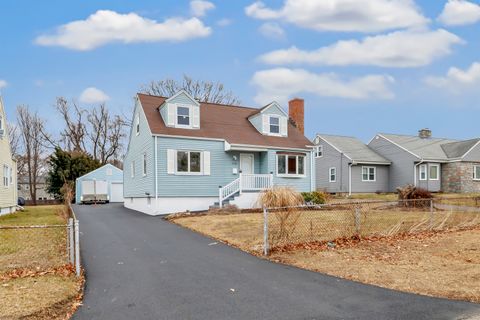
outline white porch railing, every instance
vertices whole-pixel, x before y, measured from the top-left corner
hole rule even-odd
[[[244,191],[259,191],[267,189],[273,187],[273,174],[244,174],[240,173],[239,177],[225,186],[219,188],[219,207],[223,207],[223,201],[238,192],[240,194]]]

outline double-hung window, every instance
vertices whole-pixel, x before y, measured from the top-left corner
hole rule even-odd
[[[376,168],[374,167],[362,167],[362,181],[376,181]]]
[[[270,116],[269,122],[270,128],[270,133],[273,134],[280,134],[280,118],[276,116]]]
[[[422,164],[421,166],[420,164],[419,171],[419,180],[423,180],[421,181],[427,180],[427,166],[426,164]]]
[[[201,152],[197,151],[177,151],[177,165],[176,169],[177,173],[194,174],[200,174],[202,166],[201,165]]]
[[[330,168],[329,169],[329,182],[336,182],[336,167],[332,167]]]
[[[480,165],[474,165],[473,168],[473,179],[476,180],[480,180]]]
[[[136,131],[136,135],[138,135],[140,131],[140,119],[139,115],[136,116],[135,125]]]
[[[429,179],[432,180],[439,180],[439,165],[437,164],[431,164],[429,168]]]
[[[323,156],[323,145],[319,145],[315,147],[315,157],[317,157],[318,158]]]
[[[177,125],[184,126],[190,126],[190,109],[189,107],[179,106],[177,108]]]
[[[301,176],[305,175],[305,155],[300,155],[278,154],[277,157],[277,175],[284,176]]]
[[[4,165],[3,168],[3,186],[5,187],[9,187],[9,183],[10,179],[9,174],[10,170],[8,166],[6,165]]]

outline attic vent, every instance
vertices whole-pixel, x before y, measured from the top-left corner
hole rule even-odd
[[[419,130],[418,133],[419,137],[423,139],[431,138],[432,136],[432,131],[430,129],[426,128]]]

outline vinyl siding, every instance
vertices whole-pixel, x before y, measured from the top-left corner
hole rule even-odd
[[[264,114],[271,115],[275,115],[283,117],[285,117],[285,114],[279,109],[280,107],[276,105],[271,106],[273,107],[268,108],[268,110],[263,113],[259,113],[249,119],[252,124],[259,132],[263,132],[263,120],[262,118]]]
[[[3,135],[0,139],[0,212],[2,208],[8,208],[16,206],[17,202],[17,173],[16,162],[12,158],[11,148],[10,147],[8,134],[6,126],[6,116],[3,107],[3,103],[0,97],[0,116],[3,122],[3,128],[5,131]],[[5,164],[10,168],[12,168],[13,179],[13,183],[6,187],[3,184],[3,168]]]
[[[186,105],[196,105],[194,101],[184,93],[181,93],[176,97],[169,101],[169,103],[176,103]],[[168,104],[163,104],[159,110],[162,117],[165,123],[168,123],[168,111],[166,105]]]
[[[414,182],[414,165],[415,161],[419,161],[419,159],[411,154],[381,137],[373,139],[369,144],[372,149],[393,163],[390,166],[388,192],[395,192],[397,187],[415,183]]]
[[[123,182],[123,171],[116,167],[110,164],[108,164],[91,172],[81,177],[76,180],[76,203],[80,203],[81,199],[82,191],[82,181],[90,180],[107,181],[108,183],[108,191],[111,196],[111,182]],[[112,169],[112,176],[107,175],[107,169]]]
[[[306,152],[305,163],[305,177],[281,177],[277,176],[276,171],[276,158],[277,152],[283,150],[268,150],[268,173],[273,172],[273,181],[274,185],[283,186],[288,186],[293,188],[299,192],[306,192],[311,191],[311,155],[310,151]]]
[[[323,145],[323,156],[315,158],[316,189],[332,193],[343,192],[348,192],[348,165],[350,161],[347,157],[339,152],[329,144],[322,139],[320,139],[319,145]],[[335,166],[337,174],[335,182],[329,182],[329,169]]]
[[[389,188],[389,166],[385,165],[362,165],[361,164],[352,166],[351,176],[352,182],[352,193],[363,193],[384,192],[388,192]],[[362,181],[362,166],[371,167],[376,167],[376,181]]]
[[[146,197],[146,194],[154,195],[154,163],[153,159],[154,147],[154,139],[151,133],[142,109],[137,101],[134,112],[134,119],[138,113],[140,116],[140,130],[139,135],[136,135],[135,130],[135,126],[132,127],[128,149],[124,163],[124,197]],[[143,177],[142,170],[144,153],[147,153],[147,175]],[[131,165],[132,161],[135,161],[135,177],[131,178]]]

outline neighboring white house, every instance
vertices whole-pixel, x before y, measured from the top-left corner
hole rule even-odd
[[[17,177],[16,173],[17,171],[16,162],[13,158],[8,134],[6,116],[2,99],[0,95],[0,175],[1,179],[0,184],[0,215],[14,212],[17,204]]]

